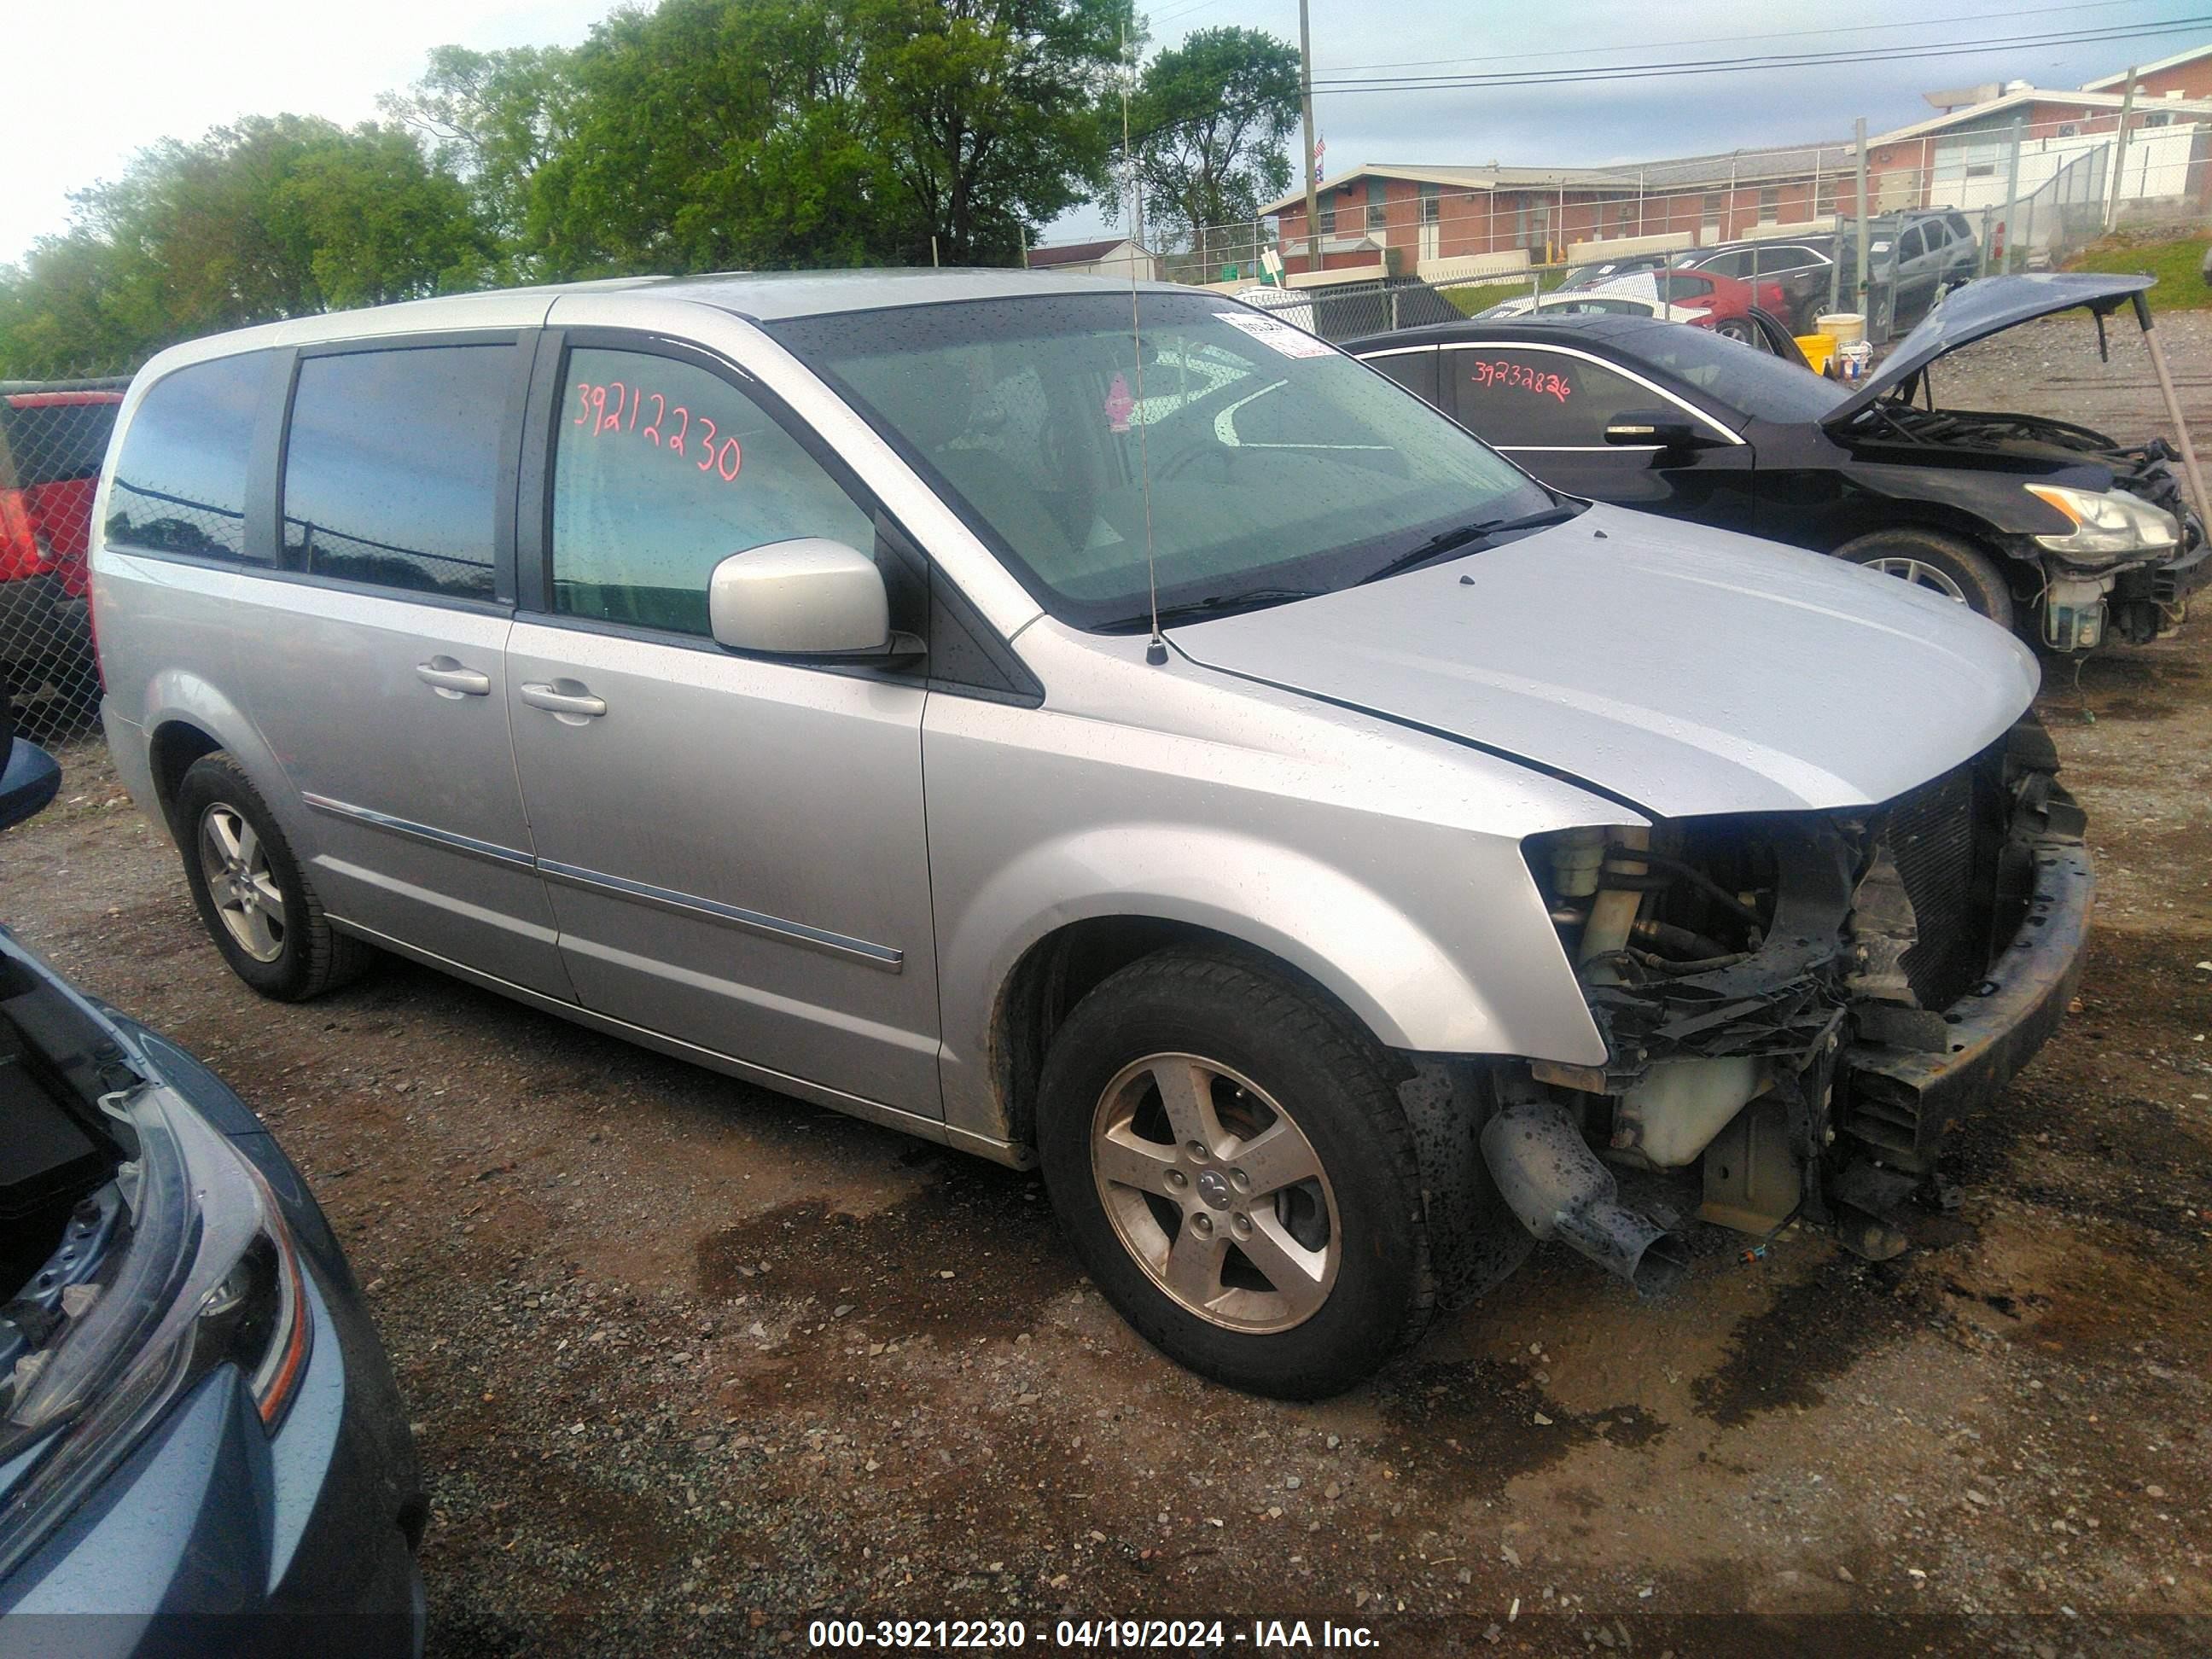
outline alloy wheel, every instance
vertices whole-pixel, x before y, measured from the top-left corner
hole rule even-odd
[[[270,866],[267,853],[253,827],[234,808],[217,804],[204,812],[199,827],[199,853],[209,892],[224,927],[238,946],[258,962],[274,962],[283,951],[287,915],[283,896]]]
[[[1218,1062],[1180,1053],[1152,1054],[1125,1066],[1103,1090],[1094,1115],[1091,1140],[1092,1168],[1100,1200],[1122,1244],[1158,1287],[1188,1313],[1239,1333],[1260,1334],[1290,1329],[1318,1311],[1332,1291],[1341,1260],[1341,1231],[1334,1194],[1314,1146],[1279,1104],[1252,1082]]]
[[[1936,566],[1913,557],[1899,556],[1868,561],[1866,568],[1880,573],[1896,577],[1927,589],[1962,605],[1969,604],[1966,592],[1955,579]]]

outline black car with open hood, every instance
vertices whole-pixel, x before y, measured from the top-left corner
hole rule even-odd
[[[2124,306],[2147,325],[2146,276],[2039,273],[1982,279],[1952,294],[1862,384],[1848,387],[1711,332],[1648,319],[1580,315],[1476,321],[1367,337],[1345,348],[1454,416],[1553,488],[1577,495],[1741,531],[1874,567],[1939,592],[2008,624],[2033,616],[2053,649],[2089,650],[2113,630],[2137,643],[2180,623],[2189,594],[2212,576],[2203,518],[2189,502],[2183,447],[2160,438],[2130,445],[2081,426],[2033,416],[1943,408],[1931,368],[1948,352],[2026,321],[2081,307],[2105,320]]]

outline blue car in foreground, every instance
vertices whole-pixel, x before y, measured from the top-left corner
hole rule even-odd
[[[252,1112],[204,1066],[157,1034],[85,998],[0,929],[0,1651],[70,1654],[220,1653],[419,1654],[424,1602],[414,1553],[427,1513],[416,1453],[388,1364],[338,1243],[299,1174]],[[13,738],[0,704],[0,829],[40,810],[59,784],[52,759]]]

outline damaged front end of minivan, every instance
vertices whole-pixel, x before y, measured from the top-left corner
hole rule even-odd
[[[1484,1158],[1505,1203],[1535,1237],[1559,1237],[1646,1291],[1662,1291],[1680,1273],[1672,1211],[1765,1238],[1796,1218],[1836,1226],[1845,1245],[1875,1260],[1905,1249],[1902,1208],[1932,1175],[1947,1126],[1998,1091],[2059,1022],[2080,971],[2094,890],[2080,811],[2056,781],[2056,750],[2032,718],[1964,763],[1872,809],[1663,820],[1649,828],[1578,828],[1532,837],[1524,849],[1609,1052],[1602,1066],[1524,1061],[1507,1068],[1480,1140]],[[1621,1203],[1614,1171],[1655,1194],[1645,1209]]]

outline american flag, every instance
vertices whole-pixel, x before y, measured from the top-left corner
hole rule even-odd
[[[1325,139],[1317,138],[1314,148],[1314,181],[1317,184],[1322,182],[1324,175],[1323,159],[1325,153]]]

